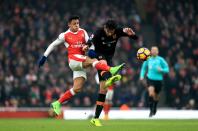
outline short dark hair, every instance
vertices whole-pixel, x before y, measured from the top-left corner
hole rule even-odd
[[[73,20],[79,20],[81,18],[79,16],[75,15],[71,16],[70,16],[68,20],[68,24],[69,23]]]
[[[111,19],[107,20],[105,24],[104,24],[106,28],[107,28],[111,30],[116,29],[117,28],[117,24],[115,20]]]

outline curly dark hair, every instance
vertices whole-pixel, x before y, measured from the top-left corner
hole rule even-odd
[[[69,17],[68,22],[69,23],[73,20],[79,20],[81,18],[77,15],[73,15]]]
[[[110,29],[111,30],[116,29],[117,28],[117,24],[115,20],[114,19],[111,19],[107,20],[105,24],[104,24],[106,28]]]

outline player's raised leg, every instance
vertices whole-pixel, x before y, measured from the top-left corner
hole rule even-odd
[[[109,67],[111,66],[107,65],[106,61],[102,60],[99,60],[99,61],[96,59],[92,59],[88,57],[86,57],[86,59],[83,63],[83,67],[86,68],[90,66],[91,65],[98,70],[109,71],[112,75],[116,75],[125,65],[125,63],[122,64],[114,67]]]

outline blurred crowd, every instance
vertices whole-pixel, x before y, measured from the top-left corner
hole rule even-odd
[[[188,109],[198,108],[198,9],[197,11],[198,4],[196,1],[190,0],[183,0],[179,1],[169,0],[161,0],[156,2],[156,15],[154,19],[153,18],[153,23],[155,27],[156,36],[156,40],[159,45],[161,51],[160,54],[165,57],[169,64],[170,68],[170,72],[165,82],[166,99],[166,103],[171,107],[184,108],[190,108]]]
[[[145,101],[146,92],[144,83],[139,81],[139,74],[142,63],[136,60],[136,51],[139,47],[147,45],[142,34],[144,31],[143,25],[147,23],[154,27],[154,31],[156,39],[156,44],[160,50],[160,55],[164,57],[168,61],[170,68],[170,73],[166,76],[164,89],[166,101],[162,105],[168,107],[191,109],[198,109],[198,61],[197,63],[198,51],[197,45],[198,39],[198,13],[196,7],[196,2],[182,0],[178,3],[173,0],[163,0],[157,1],[152,5],[154,9],[150,12],[152,16],[145,20],[141,19],[134,0],[125,0],[125,2],[118,0],[111,1],[99,0],[92,1],[88,0],[83,1],[79,0],[65,1],[61,0],[51,1],[43,0],[37,1],[31,0],[25,1],[21,0],[17,0],[16,3],[9,1],[1,1],[0,8],[0,42],[0,107],[43,107],[48,106],[52,101],[56,99],[68,89],[72,87],[73,80],[72,72],[69,68],[67,60],[67,52],[63,44],[51,53],[43,68],[38,68],[37,61],[51,42],[56,39],[59,34],[67,30],[67,20],[70,15],[77,14],[80,16],[80,23],[81,27],[87,30],[90,35],[110,17],[116,19],[120,26],[127,26],[132,27],[139,36],[139,41],[134,41],[127,38],[123,38],[119,41],[117,50],[120,52],[115,54],[114,64],[126,62],[128,66],[121,72],[123,76],[122,81],[116,84],[114,99],[114,106],[119,106],[126,103],[131,107],[142,107],[146,106]],[[88,74],[88,78],[81,93],[75,96],[66,106],[79,107],[89,107],[94,106],[99,86],[95,80],[96,70],[91,69],[87,69]]]

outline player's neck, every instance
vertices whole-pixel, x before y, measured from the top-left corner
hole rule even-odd
[[[77,34],[78,30],[76,31],[69,28],[69,31],[75,34],[76,32]]]

